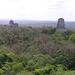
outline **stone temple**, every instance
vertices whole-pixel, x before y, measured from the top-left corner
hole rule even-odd
[[[57,29],[55,30],[61,32],[59,31],[63,32],[66,32],[67,30],[65,27],[65,23],[63,18],[59,18],[58,21],[56,28]]]
[[[10,20],[9,25],[10,29],[14,29],[18,27],[18,23],[14,23],[14,21],[12,20]]]

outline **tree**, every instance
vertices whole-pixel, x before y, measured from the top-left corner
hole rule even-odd
[[[53,56],[53,57],[55,60],[54,65],[57,64],[61,64],[67,67],[68,68],[69,67],[70,59],[69,55],[62,51],[63,50],[58,50]]]
[[[16,74],[18,72],[22,71],[23,69],[22,63],[12,62],[6,62],[2,68],[5,72],[6,74],[8,72],[10,74]]]
[[[4,51],[0,51],[0,68],[2,68],[2,67],[5,63],[5,62],[9,61],[7,62],[12,62],[12,59],[9,57],[8,56]]]
[[[55,30],[57,29],[53,28],[45,27],[47,28],[42,28],[42,32],[41,33],[49,34],[53,34],[57,31]]]
[[[5,39],[5,43],[10,46],[11,46],[15,43],[18,42],[18,36],[13,34],[14,33],[10,32],[6,35]]]
[[[27,69],[36,70],[34,69],[39,68],[45,66],[49,64],[51,64],[55,61],[50,57],[50,55],[36,54],[38,55],[34,55],[32,59],[28,61]]]
[[[72,34],[69,39],[71,41],[74,43],[75,43],[75,34]]]
[[[4,70],[0,69],[0,75],[4,75]]]

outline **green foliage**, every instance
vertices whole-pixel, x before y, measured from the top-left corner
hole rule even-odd
[[[66,40],[66,36],[64,32],[56,32],[52,35],[51,36],[53,43],[63,45],[68,43],[67,38]]]
[[[65,65],[59,64],[57,65],[56,66],[56,70],[58,71],[59,70],[66,71],[67,69],[67,67],[63,66]]]
[[[75,62],[75,52],[73,56],[73,57],[70,58],[70,60],[69,69],[74,70],[75,70],[75,64],[74,66]]]
[[[8,56],[4,51],[0,51],[0,69],[5,63],[5,62],[9,61],[7,62],[12,62],[12,59],[9,57]]]
[[[54,60],[55,58],[55,63],[53,64],[62,64],[67,67],[69,67],[69,64],[67,64],[71,62],[69,62],[70,58],[68,55],[69,54],[64,53],[62,50],[58,50],[53,56]]]
[[[69,39],[71,41],[74,43],[75,43],[75,34],[72,34]]]
[[[17,75],[34,75],[34,73],[29,71],[23,70],[25,71],[22,71],[16,74]]]
[[[4,70],[0,69],[0,75],[4,75]]]
[[[56,65],[55,69],[56,68],[54,73],[53,71],[51,75],[64,75],[64,72],[68,70],[67,69],[64,65],[60,64]]]
[[[48,55],[39,54],[35,55],[34,55],[32,59],[28,62],[27,69],[29,67],[30,68],[33,70],[40,67],[46,66],[47,64],[51,64],[55,61]],[[32,69],[33,67],[34,69]]]
[[[4,44],[4,41],[1,37],[0,40],[0,46]]]
[[[52,75],[75,75],[75,71],[65,71],[61,69],[60,69],[55,73]]]
[[[13,52],[11,52],[7,54],[9,58],[12,58],[9,60],[14,61],[16,57],[16,56]]]
[[[56,30],[55,28],[49,28],[47,27],[42,29],[42,33],[49,34],[54,34]]]
[[[54,66],[50,66],[48,67],[44,67],[39,69],[35,69],[34,74],[37,75],[50,75],[54,69]]]
[[[8,33],[5,38],[5,43],[10,46],[11,46],[15,43],[18,42],[18,36],[13,34],[12,32],[8,32]]]
[[[35,69],[34,74],[37,75],[65,75],[66,71],[67,73],[67,69],[64,65],[58,64],[60,65],[54,65],[56,66],[50,65],[49,65],[39,69]]]
[[[29,54],[23,53],[21,55],[17,55],[14,60],[14,61],[18,63],[22,63],[23,67],[26,67],[28,63],[29,60],[31,60],[31,56]]]
[[[64,75],[75,75],[75,71],[65,71]]]
[[[71,35],[75,33],[73,30],[66,30],[68,31],[64,33],[67,35]]]
[[[68,30],[65,32],[56,32],[56,29],[51,27],[37,28],[39,27],[20,27],[16,29],[9,30],[8,27],[9,26],[0,26],[0,75],[8,75],[6,74],[11,75],[67,75],[71,74],[69,75],[74,75],[74,71],[69,71],[71,70],[75,70],[75,32],[72,30]]]
[[[65,40],[65,37],[62,35],[65,33],[61,32],[56,32],[52,35],[52,39],[55,40],[61,40],[59,41],[64,40]]]
[[[63,37],[64,36],[66,40],[69,40],[69,38],[73,33],[74,35],[74,31],[70,30],[67,30],[67,31],[63,33]]]
[[[23,68],[22,63],[12,62],[11,63],[7,62],[6,63],[2,68],[4,71],[7,71],[11,74],[15,74],[17,72],[21,72],[19,71],[23,70]]]

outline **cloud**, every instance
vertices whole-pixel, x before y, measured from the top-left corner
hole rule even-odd
[[[75,1],[75,0],[0,0],[0,9],[1,13],[0,11],[0,17],[3,18],[7,18],[11,19],[9,18],[16,19],[26,19],[41,20],[55,20],[59,18],[57,17],[63,17],[67,20],[69,20],[68,16],[69,18],[70,16],[73,21],[75,19],[74,15],[75,11],[74,8],[75,10],[75,3],[74,5]]]

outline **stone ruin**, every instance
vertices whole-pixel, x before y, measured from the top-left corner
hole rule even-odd
[[[13,19],[12,21],[11,19],[9,23],[10,29],[14,29],[18,27],[18,23],[14,23]]]
[[[56,31],[66,32],[67,30],[65,27],[65,23],[63,18],[59,18],[58,21],[56,28]]]

